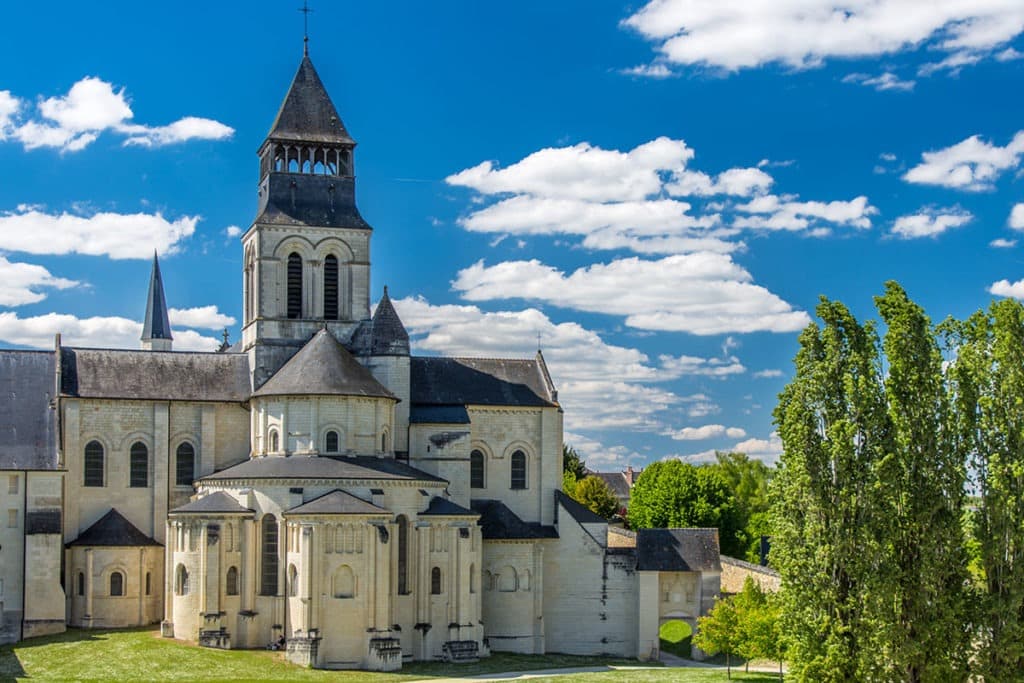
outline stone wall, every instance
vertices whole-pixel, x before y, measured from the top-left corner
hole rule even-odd
[[[781,584],[781,578],[776,570],[726,556],[721,556],[722,573],[721,578],[721,592],[728,594],[735,594],[741,592],[744,584],[748,577],[752,579],[760,586],[763,591],[773,593],[779,591]]]

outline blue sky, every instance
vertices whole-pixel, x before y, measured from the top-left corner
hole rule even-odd
[[[791,371],[797,336],[821,295],[842,300],[860,317],[875,317],[872,301],[887,279],[898,279],[935,319],[967,315],[997,296],[1024,296],[1024,87],[1024,6],[1017,0],[926,2],[922,0],[790,0],[770,3],[709,1],[464,3],[316,3],[310,21],[311,57],[355,140],[358,205],[375,230],[372,247],[374,300],[387,284],[420,353],[530,356],[539,337],[566,410],[566,434],[591,463],[606,469],[676,456],[702,460],[713,450],[738,447],[770,461],[778,453],[770,412]],[[57,330],[69,344],[137,347],[151,253],[159,250],[178,348],[211,348],[225,325],[237,340],[241,301],[239,236],[255,215],[258,149],[302,56],[302,17],[292,0],[236,4],[22,3],[7,7],[0,66],[0,344],[13,347],[50,347]]]

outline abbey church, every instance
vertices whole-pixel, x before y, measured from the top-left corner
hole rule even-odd
[[[371,313],[371,226],[357,209],[355,144],[307,54],[260,149],[256,218],[242,237],[242,339],[217,353],[174,351],[160,266],[154,257],[140,350],[74,348],[57,341],[52,351],[0,351],[0,508],[7,507],[7,525],[0,524],[0,637],[6,642],[64,630],[158,625],[163,636],[217,648],[259,648],[279,643],[290,661],[312,667],[393,670],[412,660],[470,661],[495,651],[658,656],[658,627],[665,618],[696,620],[718,595],[720,568],[717,532],[710,530],[619,531],[562,493],[562,410],[545,358],[509,359],[412,356],[409,337],[385,290]]]

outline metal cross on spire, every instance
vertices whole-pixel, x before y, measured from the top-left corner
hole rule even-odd
[[[304,0],[303,7],[298,10],[300,12],[304,14],[304,55],[308,57],[308,44],[309,40],[308,35],[308,20],[309,14],[314,11],[308,7],[308,0]]]

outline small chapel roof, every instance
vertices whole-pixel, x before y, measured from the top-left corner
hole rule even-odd
[[[480,514],[472,509],[468,509],[457,504],[450,500],[436,496],[432,498],[426,511],[420,513],[420,516],[472,516],[476,517]]]
[[[245,507],[238,503],[236,499],[224,492],[218,491],[201,497],[175,509],[170,510],[168,514],[252,514],[253,510]]]
[[[286,511],[285,515],[289,516],[298,515],[357,515],[380,514],[391,515],[390,511],[368,502],[340,489],[337,489]]]
[[[334,395],[397,398],[347,351],[325,327],[319,331],[309,341],[254,393],[253,397],[289,395]]]
[[[636,543],[637,557],[637,570],[642,571],[704,572],[721,570],[718,530],[714,528],[683,528],[679,529],[643,529],[638,531]]]
[[[115,508],[111,508],[105,515],[78,536],[75,540],[70,542],[67,546],[115,546],[119,547],[152,546],[160,546],[161,544],[138,529]]]
[[[269,456],[250,459],[202,478],[204,480],[279,479],[329,479],[396,480],[431,482],[445,482],[445,480],[390,458],[381,458],[373,456],[338,457],[318,456]]]
[[[309,57],[305,54],[268,135],[269,139],[354,145],[355,143],[347,131]]]
[[[510,540],[558,538],[557,530],[552,526],[545,526],[538,523],[528,523],[524,521],[502,502],[497,500],[473,499],[470,507],[481,516],[482,537],[487,540]]]
[[[411,403],[424,405],[483,405],[540,407],[557,406],[557,394],[548,377],[542,357],[531,359],[506,359],[439,357],[412,357],[411,362]]]
[[[51,403],[53,397],[55,380],[55,356],[54,352],[3,350],[0,354],[0,470],[52,470],[58,467],[55,420],[55,411]]]

